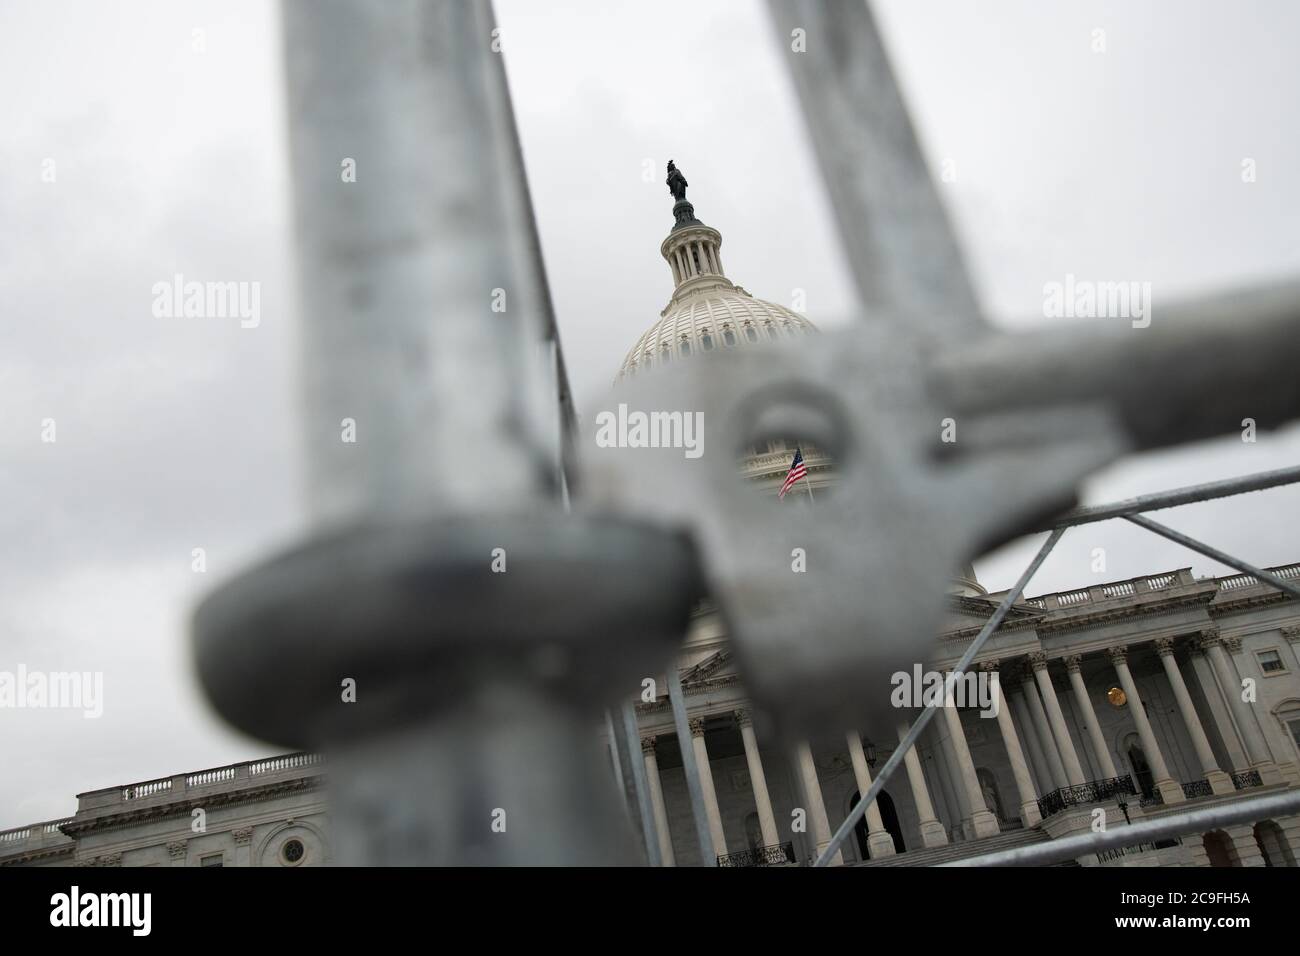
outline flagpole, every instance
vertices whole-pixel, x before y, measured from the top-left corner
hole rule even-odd
[[[804,477],[810,500],[810,506],[815,506],[815,501],[811,486],[811,478],[810,473],[806,473]]]

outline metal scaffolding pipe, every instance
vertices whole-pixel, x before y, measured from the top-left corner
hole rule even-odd
[[[302,314],[311,318],[301,326],[309,504],[318,522],[340,523],[525,506],[554,495],[555,434],[541,414],[556,404],[543,393],[543,343],[554,331],[501,54],[492,50],[493,14],[489,3],[430,3],[413,0],[368,5],[339,0],[285,0],[282,7],[294,216]],[[447,468],[452,453],[475,463],[473,468]],[[354,423],[354,441],[340,439],[347,421]]]
[[[1099,832],[1066,837],[1043,844],[1006,850],[942,864],[946,867],[1011,866],[1043,866],[1074,859],[1082,855],[1177,836],[1186,833],[1211,829],[1278,816],[1288,816],[1300,811],[1300,791],[1290,791],[1194,810],[1181,811]]]
[[[1063,513],[1039,530],[1046,530],[1050,527],[1069,527],[1147,512],[1273,488],[1300,481],[1300,465],[1250,475],[1198,484],[1168,491],[1149,494],[1101,505],[1082,507]]]

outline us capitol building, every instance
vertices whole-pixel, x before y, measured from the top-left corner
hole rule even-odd
[[[867,866],[928,865],[1085,832],[1099,806],[1115,824],[1300,786],[1300,602],[1247,574],[1201,579],[1182,568],[1020,600],[988,642],[975,666],[998,674],[1003,703],[994,720],[971,709],[943,708],[843,847],[838,863]],[[312,754],[292,754],[82,792],[74,816],[0,831],[0,866],[315,866],[331,861],[321,761]],[[782,750],[762,738],[735,670],[720,615],[706,604],[696,611],[678,661],[692,738],[687,744],[700,766],[708,827],[721,865],[789,865],[814,859],[897,744],[904,727],[872,727]],[[675,224],[659,250],[671,269],[675,289],[665,310],[627,353],[618,378],[652,373],[655,366],[705,353],[817,333],[803,315],[754,297],[726,277],[719,231],[698,221],[685,197],[686,181],[670,162]],[[1082,857],[1083,866],[1295,866],[1300,850],[1300,817],[1285,817]],[[667,695],[637,706],[642,751],[662,857],[669,865],[697,865],[700,853]],[[776,442],[750,450],[741,465],[744,479],[773,496],[773,507],[808,507],[804,498],[833,483],[831,463],[815,449],[803,447],[809,474],[779,503],[776,499],[795,449]],[[950,671],[1003,596],[985,591],[969,565],[951,585],[950,608],[930,668]],[[1300,564],[1269,569],[1286,580],[1300,580]]]

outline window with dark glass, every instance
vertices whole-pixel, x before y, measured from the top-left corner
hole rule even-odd
[[[281,849],[281,855],[285,862],[291,864],[299,862],[302,860],[305,854],[305,848],[302,842],[297,839],[290,839],[284,843]]]
[[[1281,672],[1285,670],[1285,666],[1278,652],[1274,650],[1266,650],[1258,652],[1257,656],[1262,670],[1265,674],[1272,673]]]

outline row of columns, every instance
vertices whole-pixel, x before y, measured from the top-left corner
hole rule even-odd
[[[1029,654],[1030,669],[1022,673],[1020,694],[1013,706],[1029,736],[1031,758],[1040,766],[1040,777],[1060,788],[1088,783],[1071,736],[1043,653]],[[1209,661],[1224,699],[1235,716],[1235,726],[1218,726],[1226,741],[1240,732],[1249,766],[1240,768],[1258,770],[1264,783],[1281,780],[1255,714],[1236,691],[1241,679],[1230,659],[1226,645],[1217,628],[1206,628],[1197,645]],[[1159,638],[1153,642],[1205,779],[1215,795],[1235,792],[1232,777],[1219,766],[1176,659],[1173,639]],[[1167,804],[1185,800],[1181,784],[1173,779],[1128,664],[1127,646],[1108,648],[1107,655],[1127,699],[1127,705],[1158,791]],[[1081,656],[1073,655],[1064,659],[1078,717],[1087,735],[1104,778],[1120,777],[1081,673]],[[1013,769],[1024,800],[1020,777],[1027,761],[1008,744]]]
[[[712,242],[698,240],[688,243],[683,243],[670,254],[669,261],[673,271],[675,283],[679,284],[687,279],[708,273],[723,275],[720,257]]]
[[[1075,746],[1043,652],[1035,652],[1006,695],[996,659],[978,664],[983,672],[1000,675],[994,683],[996,720],[1016,786],[1021,824],[1030,828],[1041,821],[1035,777],[1056,790],[1090,783]],[[1249,764],[1267,784],[1281,779],[1255,715],[1234,691],[1241,683],[1217,628],[1207,628],[1199,642],[1235,719]],[[985,799],[964,732],[960,712],[949,700],[941,710],[942,729],[956,766],[957,802],[964,831],[974,839],[999,833],[999,822]],[[1235,789],[1231,776],[1220,768],[1175,657],[1174,641],[1162,637],[1153,642],[1203,773],[1214,794],[1232,793]],[[1107,649],[1157,789],[1167,805],[1185,800],[1182,786],[1173,779],[1129,667],[1127,645]],[[735,711],[742,739],[764,846],[774,846],[781,842],[750,712]],[[1083,678],[1080,654],[1063,658],[1077,714],[1105,779],[1120,777]],[[810,746],[806,742],[796,745],[792,759],[806,798],[809,832],[819,855],[829,843],[832,835]],[[904,762],[918,819],[922,846],[946,845],[949,836],[937,817],[916,748],[908,748]],[[691,719],[692,747],[699,767],[709,829],[718,854],[727,853],[726,840],[704,739],[704,720]],[[652,736],[641,740],[661,850],[666,865],[672,865],[673,853]],[[874,800],[865,813],[870,857],[894,853],[893,843]],[[859,793],[866,793],[872,782],[859,734],[847,733],[848,752]],[[907,723],[897,726],[900,743],[908,732]],[[1220,725],[1226,741],[1236,730]]]
[[[733,712],[741,734],[763,845],[776,846],[781,842],[751,713],[743,709]],[[818,855],[830,844],[832,833],[811,748],[807,741],[795,745],[792,757],[805,798],[808,830]],[[701,788],[711,840],[718,856],[727,853],[728,849],[705,739],[705,722],[702,717],[689,720],[691,746],[700,772]],[[675,861],[653,736],[646,736],[641,741],[651,803],[661,854],[665,865],[674,865]],[[893,838],[885,828],[876,802],[872,801],[866,812],[870,856],[890,855],[894,852]],[[871,784],[870,771],[860,737],[856,732],[848,732],[847,739],[850,758],[859,793],[866,793]],[[918,765],[914,768],[909,765],[909,774],[925,788]],[[838,865],[844,861],[838,851],[832,861]]]

